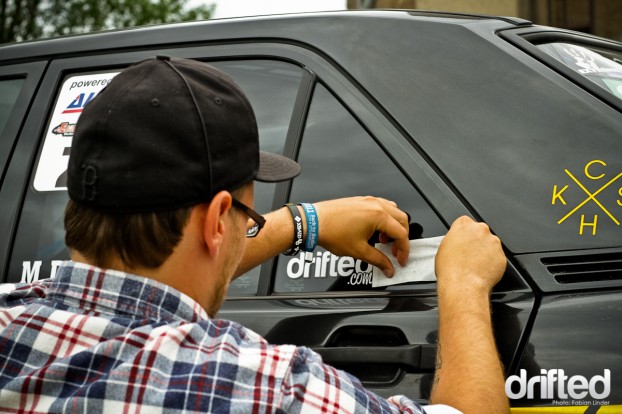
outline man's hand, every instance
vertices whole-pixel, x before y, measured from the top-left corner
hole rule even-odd
[[[468,217],[464,216],[457,219],[451,227],[440,246],[436,257],[435,268],[438,280],[438,290],[454,289],[460,292],[467,288],[480,289],[488,295],[501,278],[505,270],[507,262],[499,238],[491,234],[489,227],[484,223],[477,223]]]
[[[319,202],[314,204],[318,215],[319,229],[318,240],[320,245],[338,256],[350,256],[364,261],[379,268],[388,276],[392,276],[395,271],[389,259],[377,249],[367,243],[376,230],[380,232],[380,241],[384,243],[390,239],[394,239],[393,252],[400,264],[405,265],[408,259],[410,246],[408,238],[408,215],[398,208],[396,203],[385,199],[368,196],[347,198]]]
[[[460,410],[464,413],[497,414],[509,412],[508,399],[505,394],[503,369],[496,348],[491,322],[489,297],[493,287],[501,278],[506,267],[506,259],[499,239],[491,233],[487,225],[475,222],[466,216],[455,221],[442,242],[436,257],[436,265],[439,313],[439,344],[434,385],[431,400],[434,404],[447,404]]]

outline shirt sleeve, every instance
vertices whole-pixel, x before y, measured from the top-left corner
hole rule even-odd
[[[446,405],[438,404],[440,405],[433,405],[425,406],[423,407],[426,414],[463,414],[462,412],[456,409]]]
[[[367,413],[392,413],[425,414],[424,410],[420,405],[404,396],[397,396],[385,399],[364,388],[358,379],[345,372],[324,363],[318,354],[304,347],[298,347],[295,353],[289,371],[283,380],[282,387],[282,408],[287,412],[297,413],[303,412],[342,413],[362,414]],[[456,413],[449,411],[433,411],[429,414]]]

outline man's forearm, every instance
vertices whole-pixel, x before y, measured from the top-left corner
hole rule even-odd
[[[485,290],[476,289],[463,291],[445,291],[439,287],[439,348],[437,360],[437,367],[431,401],[437,404],[447,404],[466,413],[502,413],[510,411],[504,388],[504,375],[495,344],[491,322],[489,297]]]
[[[395,254],[400,264],[405,265],[409,254],[408,229],[408,217],[403,211],[399,210],[394,202],[379,198],[367,196],[368,197],[354,197],[323,201],[314,203],[318,218],[318,245],[338,256],[349,256],[366,262],[381,269],[387,274],[392,275],[394,270],[390,260],[381,252],[368,244],[368,241],[377,230],[382,240],[394,239]],[[247,239],[246,251],[234,277],[238,276],[291,247],[294,235],[294,227],[291,213],[286,206],[265,216],[267,221],[263,229],[255,238]],[[303,240],[306,236],[307,228],[305,215],[299,206],[303,225]]]
[[[234,278],[239,276],[275,256],[288,249],[292,245],[294,228],[291,214],[288,208],[284,207],[265,215],[266,223],[261,232],[254,238],[247,239],[247,241],[245,253],[235,273]],[[304,214],[302,216],[303,222],[305,221]]]

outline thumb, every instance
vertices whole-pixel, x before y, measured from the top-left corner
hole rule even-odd
[[[382,270],[386,277],[391,277],[394,273],[394,269],[392,264],[388,257],[377,249],[373,247],[366,243],[362,250],[362,256],[364,261]]]

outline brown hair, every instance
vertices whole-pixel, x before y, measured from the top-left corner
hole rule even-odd
[[[131,268],[141,267],[152,268],[159,267],[171,254],[181,239],[184,228],[189,218],[193,207],[155,213],[119,214],[104,213],[78,204],[69,199],[66,209],[64,222],[66,231],[65,242],[69,248],[74,249],[87,258],[95,265],[101,267],[108,267],[112,257],[116,256],[127,266]]]

